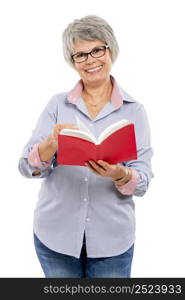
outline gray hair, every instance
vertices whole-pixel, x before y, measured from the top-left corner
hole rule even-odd
[[[71,23],[67,27],[64,31],[62,36],[63,44],[63,52],[65,60],[73,67],[74,67],[73,61],[71,57],[73,53],[75,40],[85,40],[90,41],[95,40],[99,40],[103,42],[108,45],[110,50],[112,62],[114,63],[118,55],[119,51],[119,47],[112,28],[105,20],[95,15],[89,15],[80,19],[76,19]]]

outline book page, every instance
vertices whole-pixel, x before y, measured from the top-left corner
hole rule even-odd
[[[96,144],[99,144],[114,132],[123,127],[131,123],[127,120],[123,119],[122,120],[115,123],[109,126],[102,132],[98,138],[98,143]]]
[[[90,130],[88,128],[83,122],[76,114],[75,116],[76,122],[79,129],[80,130],[88,133],[89,135],[94,136]]]
[[[91,142],[96,144],[97,142],[96,138],[92,135],[91,135],[88,133],[84,131],[76,129],[69,129],[65,128],[60,131],[60,135],[64,135],[69,136],[80,138]]]

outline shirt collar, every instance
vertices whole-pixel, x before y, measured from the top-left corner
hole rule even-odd
[[[120,108],[123,104],[124,101],[131,102],[135,102],[135,100],[122,89],[117,83],[114,77],[111,74],[111,79],[113,84],[113,88],[111,98],[111,102],[114,108]],[[82,80],[79,80],[77,84],[68,92],[66,102],[74,104],[81,98],[81,94],[83,89],[83,84]]]

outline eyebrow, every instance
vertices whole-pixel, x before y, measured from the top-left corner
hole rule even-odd
[[[71,55],[72,56],[73,56],[80,53],[88,53],[92,51],[93,49],[105,46],[106,45],[98,45],[94,47],[89,51],[79,51]]]

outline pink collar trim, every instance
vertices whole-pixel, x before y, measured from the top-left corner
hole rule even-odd
[[[113,88],[111,98],[111,102],[114,107],[117,108],[121,107],[122,104],[123,106],[123,96],[121,95],[119,87],[115,80],[113,76],[111,76],[111,79],[113,84]],[[69,91],[67,98],[70,103],[74,104],[78,101],[81,96],[81,95],[83,88],[83,84],[82,80],[79,80],[77,84],[75,85],[73,89]]]

